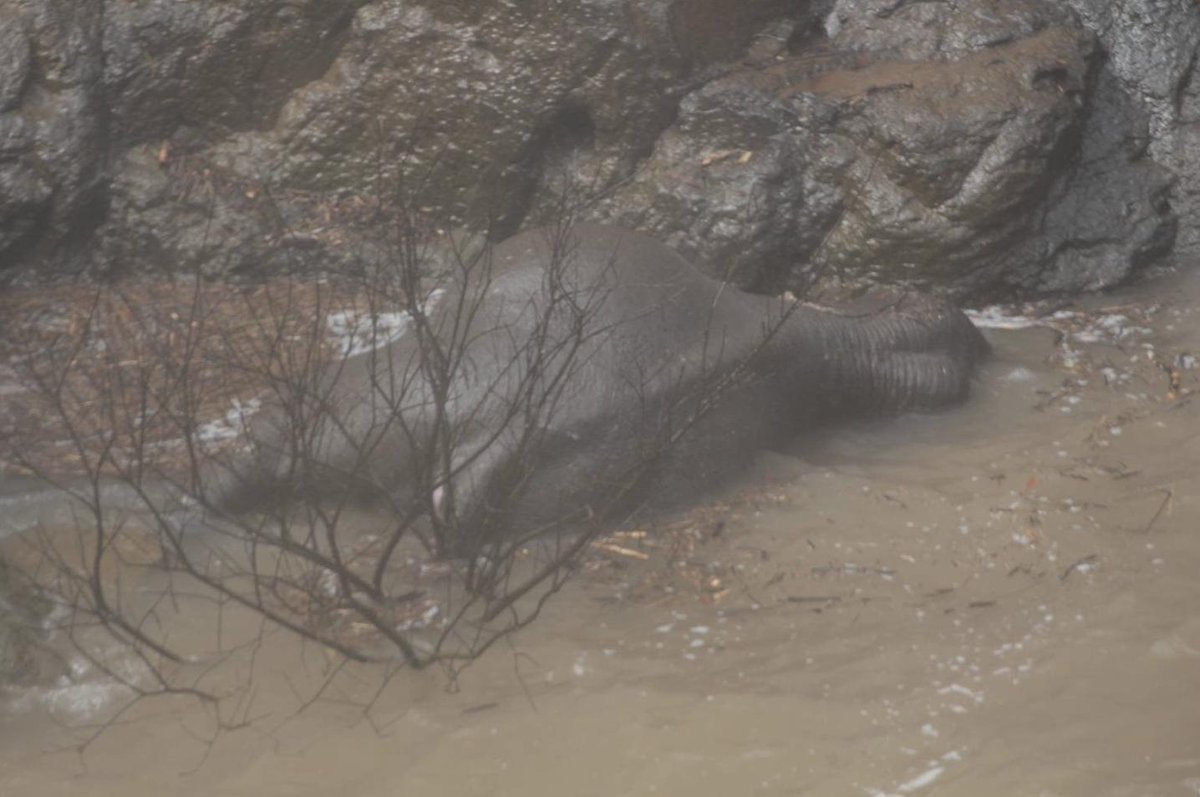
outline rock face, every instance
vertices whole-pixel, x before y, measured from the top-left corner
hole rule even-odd
[[[103,73],[101,4],[68,0],[46,0],[42,2],[0,0],[0,19],[5,20],[0,33],[0,262],[16,263],[18,255],[47,240],[66,245],[87,235],[102,219],[106,179],[104,157],[107,144],[107,113],[99,87]]]
[[[550,218],[564,195],[586,201],[584,216],[647,230],[744,286],[765,290],[908,282],[968,296],[1076,291],[1114,285],[1148,265],[1200,247],[1200,97],[1193,78],[1200,49],[1200,19],[1191,0],[963,0],[955,4],[860,0],[549,0],[535,4],[501,0],[194,0],[0,0],[0,232],[0,265],[8,268],[198,269],[210,275],[349,263],[371,242],[373,217],[361,210],[400,190],[437,224],[486,227],[497,239]]]
[[[1135,131],[1149,158],[1167,169],[1177,180],[1169,195],[1169,203],[1180,219],[1178,248],[1185,257],[1193,257],[1200,244],[1200,83],[1196,80],[1200,37],[1200,15],[1195,4],[1186,0],[1115,0],[1106,4],[1081,0],[1067,0],[1084,25],[1096,34],[1106,54],[1104,69],[1111,83],[1110,100],[1100,102],[1098,110],[1114,106],[1131,108],[1141,119]]]
[[[1011,229],[992,241],[978,240],[968,259],[952,266],[961,271],[978,270],[974,281],[982,287],[997,281],[1024,291],[1079,291],[1114,285],[1171,249],[1177,222],[1169,207],[1170,172],[1146,158],[1147,112],[1129,93],[1113,83],[1107,49],[1092,36],[1097,27],[1082,25],[1063,4],[1036,0],[994,0],[947,7],[936,4],[909,10],[875,0],[842,0],[827,22],[834,41],[856,50],[896,48],[907,59],[947,59],[952,69],[976,72],[965,80],[994,90],[972,98],[982,105],[998,101],[1010,108],[995,108],[1003,119],[998,135],[977,152],[975,172],[964,187],[969,195],[972,182],[993,196],[965,197],[979,212],[966,220],[974,229],[985,217]],[[959,150],[953,131],[936,143],[943,150]],[[1008,85],[997,85],[996,69],[1008,72]],[[1070,98],[1074,108],[1054,101],[1053,93]]]
[[[113,137],[125,142],[167,139],[182,127],[199,129],[218,135],[270,125],[293,91],[323,75],[346,42],[356,11],[366,0],[239,0],[235,2],[177,2],[173,0],[106,0],[103,30],[104,90],[111,109]]]
[[[1115,85],[1092,36],[1075,24],[1068,10],[1032,2],[911,5],[843,0],[828,16],[826,26],[837,55],[817,57],[801,52],[758,70],[744,70],[711,83],[684,99],[678,119],[637,177],[614,197],[607,211],[626,224],[652,229],[681,247],[727,268],[748,286],[802,288],[818,278],[841,282],[905,282],[975,294],[1009,288],[1026,292],[1087,290],[1114,284],[1170,249],[1176,224],[1167,200],[1171,174],[1145,157],[1146,117]]]
[[[555,0],[536,4],[471,0],[454,0],[418,5],[402,0],[387,0],[363,6],[353,21],[347,43],[327,73],[290,97],[273,128],[229,139],[214,155],[240,172],[263,170],[278,184],[311,190],[368,192],[404,177],[422,202],[449,221],[493,222],[501,234],[513,232],[526,216],[548,174],[567,168],[598,182],[629,173],[669,122],[690,76],[710,62],[736,55],[759,25],[798,3],[778,0],[748,4],[717,0],[638,0],[629,4],[597,0]]]

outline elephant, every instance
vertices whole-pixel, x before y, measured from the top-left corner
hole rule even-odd
[[[974,367],[989,349],[982,335],[960,311],[942,300],[910,293],[873,295],[836,307],[746,293],[709,276],[666,245],[639,232],[607,226],[582,224],[526,231],[499,244],[448,279],[404,335],[387,344],[337,361],[319,383],[319,412],[298,421],[296,412],[265,411],[248,423],[249,454],[221,463],[204,504],[237,514],[269,500],[362,488],[391,502],[404,516],[424,515],[461,540],[617,523],[635,512],[666,512],[696,500],[745,469],[756,452],[787,441],[813,425],[848,417],[938,409],[966,398]]]

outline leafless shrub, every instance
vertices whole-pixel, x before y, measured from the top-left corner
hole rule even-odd
[[[381,678],[406,666],[442,665],[451,674],[533,619],[573,573],[593,538],[632,504],[656,468],[728,391],[749,380],[751,356],[731,365],[719,340],[706,341],[701,364],[676,374],[644,374],[646,415],[630,420],[636,451],[605,477],[603,501],[564,507],[559,515],[526,523],[518,508],[523,497],[538,489],[536,466],[578,393],[581,373],[616,332],[602,311],[614,288],[610,270],[577,271],[570,213],[544,232],[549,255],[538,285],[500,310],[492,295],[501,280],[491,247],[424,230],[415,211],[402,206],[394,215],[390,257],[338,282],[284,283],[252,289],[179,282],[171,300],[146,302],[133,285],[97,289],[84,312],[26,351],[22,370],[55,445],[24,441],[9,457],[63,491],[78,509],[78,529],[44,529],[27,537],[34,554],[26,568],[61,604],[59,627],[94,667],[127,686],[134,698],[183,693],[212,707],[217,729],[237,726],[254,716],[248,682],[232,689],[223,673],[230,662],[255,656],[265,627],[283,628],[331,653],[326,680],[303,700],[318,698],[347,662],[384,662]],[[208,606],[215,617],[202,643],[176,632],[183,613]],[[119,667],[94,652],[97,632],[118,641],[128,655]],[[761,331],[764,346],[787,317],[786,309]],[[234,614],[264,622],[234,634]],[[343,335],[329,334],[333,318]]]

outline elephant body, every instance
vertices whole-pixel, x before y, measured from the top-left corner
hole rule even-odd
[[[411,331],[391,344],[340,362],[325,381],[321,415],[302,455],[285,442],[296,432],[280,413],[267,413],[250,427],[255,456],[223,474],[214,503],[241,508],[279,490],[310,495],[331,484],[364,483],[408,514],[424,513],[457,527],[457,534],[538,533],[583,523],[613,522],[636,510],[677,507],[744,469],[756,451],[784,442],[814,424],[836,417],[932,409],[964,399],[974,365],[988,348],[981,335],[956,308],[919,295],[872,298],[844,308],[829,308],[741,292],[707,276],[662,243],[637,232],[582,224],[565,232],[533,229],[494,247],[488,263],[446,290],[428,314],[424,335]]]

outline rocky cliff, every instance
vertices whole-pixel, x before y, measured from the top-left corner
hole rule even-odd
[[[347,264],[370,248],[369,210],[399,185],[438,224],[484,226],[499,238],[552,214],[562,193],[590,197],[587,215],[650,231],[740,284],[765,290],[873,282],[917,284],[971,296],[1078,291],[1115,285],[1149,265],[1190,256],[1200,242],[1200,88],[1193,80],[1200,43],[1200,15],[1193,0],[967,0],[954,3],[886,0],[513,0],[0,0],[0,263],[6,276],[74,270],[201,270],[208,274],[255,273],[307,263]]]

